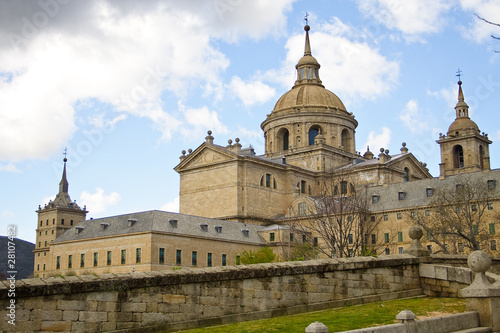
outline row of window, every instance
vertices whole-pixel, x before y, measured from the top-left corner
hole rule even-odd
[[[488,180],[487,183],[488,189],[494,189],[496,186],[496,180]],[[434,188],[426,188],[426,197],[432,197],[434,193]],[[398,193],[398,200],[405,200],[406,198],[406,192],[402,191],[401,191],[399,192]],[[372,203],[374,204],[378,203],[380,199],[380,195],[373,195],[372,198]],[[456,186],[456,190],[458,191],[464,188],[462,184],[457,184]]]
[[[64,225],[65,224],[65,220],[63,219],[61,219],[61,225]],[[70,220],[70,226],[73,226],[74,222],[73,220]],[[55,218],[52,219],[52,224],[55,225]],[[47,227],[49,225],[49,221],[47,218],[46,223]],[[40,226],[43,226],[43,222],[41,219],[40,224]]]
[[[166,263],[165,248],[159,248],[158,255],[158,263],[162,264]],[[175,265],[182,265],[182,250],[177,249],[175,255]],[[135,263],[139,265],[142,261],[142,252],[141,248],[136,248],[135,257]],[[198,251],[192,251],[191,256],[191,266],[198,266]],[[120,264],[123,265],[127,264],[127,250],[123,249],[120,253]],[[94,252],[92,259],[92,266],[95,267],[99,266],[99,252]],[[112,251],[107,251],[106,256],[106,265],[109,266],[113,264],[112,255]],[[213,263],[213,253],[208,252],[206,260],[207,266],[211,267]],[[86,256],[82,253],[80,257],[79,267],[82,268],[86,267]],[[73,255],[68,255],[67,269],[73,268]],[[227,266],[227,254],[221,254],[221,266]],[[61,269],[61,256],[56,256],[56,269]]]

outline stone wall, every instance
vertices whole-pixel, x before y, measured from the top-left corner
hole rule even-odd
[[[419,275],[419,259],[408,255],[399,255],[377,258],[369,257],[241,266],[216,267],[201,269],[186,269],[164,272],[140,272],[125,274],[105,274],[98,276],[72,276],[63,278],[29,279],[16,281],[16,327],[9,325],[5,319],[0,322],[0,329],[4,331],[66,331],[79,332],[120,330],[143,332],[168,331],[283,315],[323,309],[338,306],[420,295],[422,291]],[[0,287],[0,315],[6,319],[11,299],[7,297],[8,285],[6,280]]]

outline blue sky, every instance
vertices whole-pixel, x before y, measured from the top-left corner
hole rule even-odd
[[[321,65],[320,76],[326,88],[337,94],[359,122],[356,134],[356,149],[364,153],[368,144],[375,153],[382,147],[397,155],[402,142],[423,162],[427,163],[432,176],[438,176],[439,148],[435,142],[440,132],[445,133],[453,120],[457,94],[457,69],[462,70],[463,88],[471,117],[494,142],[490,147],[492,169],[499,167],[500,53],[500,41],[490,38],[491,34],[500,35],[500,29],[480,21],[474,13],[495,22],[500,16],[499,1],[443,0],[324,0],[260,0],[125,1],[109,0],[94,1],[43,0],[39,1],[7,1],[0,4],[0,233],[5,236],[8,224],[18,225],[18,237],[34,242],[35,237],[36,209],[56,196],[62,171],[63,148],[68,147],[68,176],[70,197],[90,211],[88,217],[101,217],[153,209],[178,210],[179,176],[174,170],[183,149],[196,149],[204,140],[207,130],[212,129],[216,144],[226,145],[228,139],[240,138],[243,146],[251,145],[262,155],[264,138],[260,126],[280,96],[293,86],[296,64],[304,51],[304,15],[308,11],[312,52]]]

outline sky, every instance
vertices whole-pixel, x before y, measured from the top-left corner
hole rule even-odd
[[[457,101],[457,70],[461,71],[462,86],[471,117],[493,142],[490,148],[491,168],[500,168],[500,124],[498,120],[500,97],[500,43],[490,35],[500,36],[500,28],[481,21],[477,16],[499,23],[500,2],[496,0],[193,0],[186,1],[134,0],[1,0],[0,10],[0,235],[7,235],[7,225],[16,225],[19,238],[34,242],[37,222],[36,210],[55,197],[62,174],[64,151],[67,147],[67,173],[70,197],[89,211],[87,218],[96,218],[156,209],[177,212],[179,199],[179,176],[173,169],[179,162],[182,150],[195,149],[203,143],[207,130],[212,130],[215,144],[226,145],[229,139],[240,138],[243,147],[253,146],[257,154],[264,154],[264,137],[260,125],[272,110],[278,98],[292,87],[295,80],[295,66],[304,51],[304,16],[308,13],[312,54],[322,66],[319,73],[324,85],[341,99],[359,123],[356,132],[356,150],[364,153],[368,147],[376,154],[380,148],[389,149],[389,154],[399,154],[402,142],[421,161],[426,163],[433,177],[439,176],[440,150],[436,141],[455,118],[454,107]]]

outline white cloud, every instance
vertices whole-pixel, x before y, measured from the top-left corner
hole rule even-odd
[[[418,101],[414,100],[409,100],[405,106],[399,116],[400,120],[402,120],[404,124],[412,133],[421,132],[429,129],[429,124],[424,120],[427,118],[426,114],[419,109]]]
[[[404,1],[384,0],[356,0],[359,8],[365,16],[372,17],[378,23],[384,25],[390,29],[396,29],[402,32],[407,40],[411,40],[420,39],[418,35],[435,33],[440,31],[445,23],[444,14],[451,8],[451,2],[447,0],[408,0]]]
[[[348,27],[338,19],[334,18],[332,23],[328,23],[311,30],[310,35],[312,54],[321,65],[319,75],[325,87],[335,93],[347,106],[357,100],[372,100],[391,91],[398,82],[399,72],[399,64],[386,58],[375,48],[366,43],[352,40],[352,35],[357,34],[354,30]],[[288,86],[295,81],[295,71],[292,70],[304,53],[304,33],[290,37],[285,46],[288,50],[286,60],[279,72],[272,71],[267,73],[266,78],[277,78],[283,85]]]
[[[11,211],[2,211],[1,215],[3,216],[1,217],[7,218],[14,217],[15,215],[15,213]]]
[[[377,155],[380,148],[387,148],[389,145],[391,138],[391,131],[388,127],[383,127],[381,132],[377,133],[376,131],[370,131],[368,138],[365,144],[365,146],[369,146],[370,147],[370,151],[375,155]]]
[[[220,94],[220,74],[229,66],[229,59],[219,51],[216,43],[220,40],[234,42],[243,37],[258,38],[271,34],[280,34],[286,22],[285,12],[290,9],[291,0],[267,1],[228,1],[225,8],[217,7],[218,1],[151,1],[138,3],[130,1],[106,1],[70,2],[48,10],[36,2],[8,2],[4,11],[13,14],[0,20],[0,101],[0,142],[0,159],[17,160],[46,157],[64,145],[77,129],[75,125],[75,103],[87,99],[95,99],[124,114],[152,119],[164,139],[169,139],[183,124],[171,114],[177,110],[162,102],[162,96],[166,93],[182,98],[196,87],[204,88],[207,94]],[[47,22],[33,21],[40,13],[48,18]],[[11,43],[14,35],[18,38],[16,43]]]
[[[186,122],[191,126],[190,128],[186,127],[183,130],[184,134],[193,137],[199,137],[208,130],[211,130],[215,133],[228,133],[228,129],[222,124],[216,111],[211,111],[205,106],[198,108],[188,108],[183,105],[179,101],[179,109],[183,112]]]
[[[4,165],[0,164],[0,172],[8,172],[17,173],[21,173],[21,171],[16,167],[14,163],[10,162]]]
[[[121,200],[121,196],[117,192],[113,192],[109,194],[105,194],[102,188],[97,187],[95,193],[90,193],[86,191],[83,191],[80,196],[80,202],[84,203],[87,207],[87,209],[93,213],[100,213],[106,210],[108,206],[111,206],[116,204]]]
[[[487,20],[498,24],[500,23],[498,19],[500,16],[500,2],[495,0],[460,0],[460,4],[463,9],[474,13]],[[500,29],[496,26],[487,23],[477,18],[472,23],[467,26],[462,28],[462,32],[464,36],[479,43],[479,42],[483,42],[491,39],[491,35],[500,36]]]
[[[260,104],[264,103],[268,101],[275,96],[275,89],[274,89],[260,81],[245,82],[240,78],[238,76],[234,76],[231,81],[229,85],[229,89],[239,98],[240,98],[245,106],[251,106],[255,104]]]
[[[164,204],[161,208],[161,210],[178,213],[179,211],[179,197],[177,197],[172,200]]]

